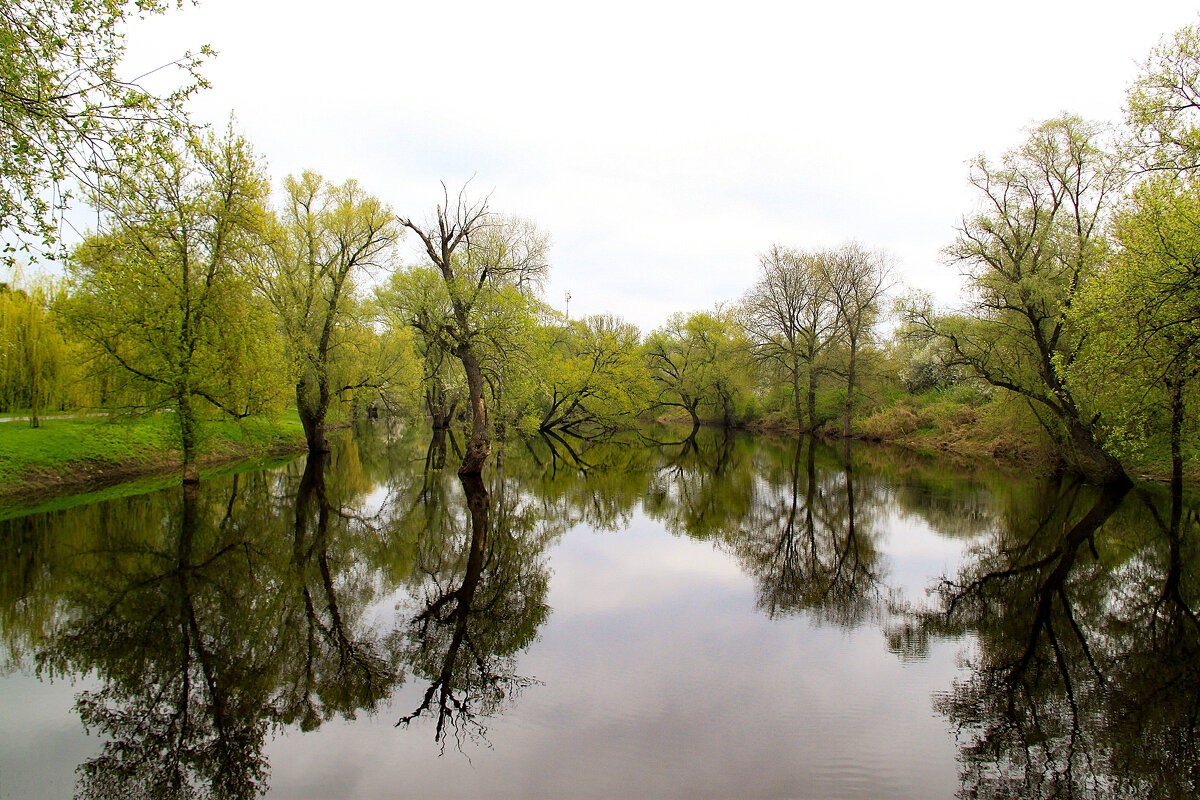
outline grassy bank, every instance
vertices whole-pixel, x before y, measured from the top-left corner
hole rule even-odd
[[[174,420],[168,413],[133,417],[93,417],[45,420],[40,428],[30,428],[28,421],[0,422],[0,497],[9,498],[64,491],[77,491],[107,485],[127,478],[168,473],[180,469],[180,456],[175,443]],[[303,451],[305,444],[300,421],[293,412],[279,416],[251,418],[243,421],[215,420],[205,423],[200,460],[202,466],[210,466],[236,459],[266,459],[283,453]]]
[[[1027,402],[1007,392],[986,396],[962,387],[930,391],[919,395],[905,394],[896,396],[874,411],[853,420],[852,429],[857,438],[898,444],[920,450],[986,455],[1007,462],[1017,462],[1037,468],[1049,468],[1058,464],[1062,456],[1059,447],[1038,422]],[[1160,481],[1169,479],[1171,468],[1169,442],[1161,436],[1147,440],[1138,451],[1117,453],[1129,475],[1137,479]],[[1185,475],[1190,482],[1200,485],[1200,452],[1194,447],[1185,448]]]

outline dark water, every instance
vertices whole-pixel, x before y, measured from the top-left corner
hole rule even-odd
[[[809,440],[768,441],[704,431],[696,440],[669,442],[669,433],[597,445],[544,439],[510,445],[481,482],[459,481],[451,442],[431,445],[427,433],[372,430],[341,441],[330,458],[214,478],[193,489],[177,488],[0,520],[0,797],[280,797],[710,798],[1191,797],[1200,785],[1200,640],[1196,514],[1155,486],[1105,494],[1067,478],[1027,479],[967,463],[868,448],[843,451]]]

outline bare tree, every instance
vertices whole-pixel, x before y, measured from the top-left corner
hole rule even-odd
[[[823,259],[830,299],[835,311],[838,335],[847,350],[845,367],[846,391],[843,427],[843,437],[849,437],[851,432],[851,420],[857,377],[857,360],[861,346],[869,340],[881,310],[881,301],[891,285],[892,259],[883,250],[870,250],[852,241],[831,252]]]
[[[417,234],[443,282],[448,313],[436,317],[436,327],[424,328],[418,320],[412,323],[426,335],[441,341],[463,365],[472,417],[472,429],[459,471],[463,475],[480,474],[490,452],[492,431],[485,391],[489,383],[484,361],[490,352],[509,352],[509,338],[531,295],[543,283],[547,270],[548,239],[529,221],[499,218],[488,210],[488,200],[468,201],[464,187],[452,202],[443,182],[443,202],[437,206],[435,221],[421,225],[408,218],[400,218],[398,223]]]
[[[824,263],[824,254],[774,245],[760,256],[760,277],[743,302],[743,326],[757,359],[763,362],[773,362],[783,369],[792,383],[797,427],[804,427],[800,385],[802,376],[807,376],[807,430],[816,427],[816,382],[820,372],[819,360],[834,337],[837,320],[831,301],[831,291]]]

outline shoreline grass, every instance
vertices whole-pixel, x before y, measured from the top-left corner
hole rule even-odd
[[[181,467],[172,420],[168,413],[126,417],[89,417],[46,419],[38,429],[30,427],[28,421],[0,422],[0,499],[23,499],[105,486],[136,477],[157,475],[164,478]],[[206,421],[198,459],[201,467],[236,460],[264,459],[305,450],[305,440],[299,418],[294,411],[275,416],[253,417],[242,421],[216,420]]]

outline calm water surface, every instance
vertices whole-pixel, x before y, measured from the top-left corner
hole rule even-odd
[[[681,442],[662,432],[601,444],[542,439],[510,445],[480,482],[461,481],[454,471],[454,442],[375,428],[345,437],[330,456],[214,478],[191,490],[178,487],[0,520],[0,798],[127,797],[427,798],[717,798],[1188,797],[1200,787],[1200,634],[1195,511],[1155,486],[1105,494],[1068,478],[1028,479],[972,464],[862,447],[844,451],[810,440],[763,440],[708,431]]]

